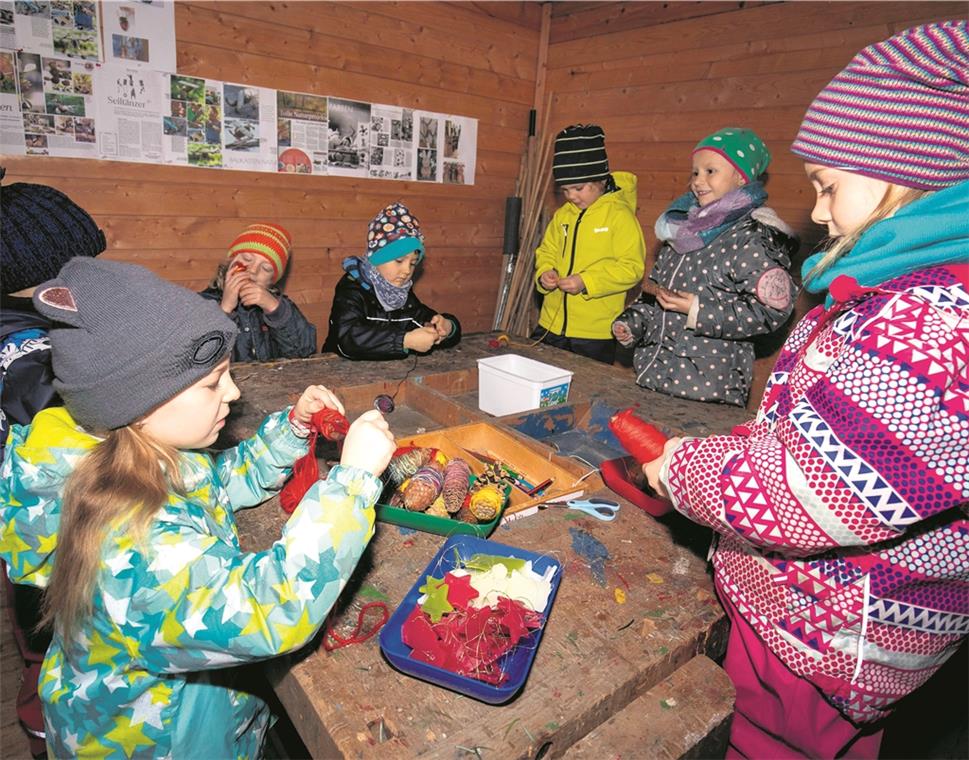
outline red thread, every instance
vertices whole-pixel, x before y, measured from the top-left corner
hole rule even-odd
[[[326,651],[332,651],[353,644],[365,642],[376,634],[389,618],[389,611],[385,603],[381,601],[365,603],[359,611],[356,625],[351,634],[347,638],[342,637],[335,632],[332,626],[328,626],[323,641],[323,646]],[[379,609],[382,617],[378,623],[365,633],[361,634],[365,615],[369,609]],[[330,643],[331,638],[335,643]]]
[[[310,433],[308,440],[309,452],[294,464],[292,475],[280,493],[280,506],[288,513],[292,513],[310,488],[319,478],[319,468],[315,453],[315,445],[319,435],[323,435],[327,440],[342,441],[345,437],[349,427],[349,423],[346,417],[335,410],[325,408],[313,414],[309,423]]]
[[[633,408],[628,408],[612,416],[609,422],[609,427],[625,450],[629,452],[636,460],[642,464],[653,461],[663,455],[664,445],[667,439],[658,429],[635,416]]]

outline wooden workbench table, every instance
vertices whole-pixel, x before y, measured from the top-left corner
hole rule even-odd
[[[534,757],[543,750],[556,756],[700,652],[717,658],[725,643],[726,623],[704,564],[708,533],[675,514],[655,520],[626,501],[615,522],[603,522],[566,510],[549,510],[497,528],[491,540],[557,556],[565,573],[528,681],[516,699],[502,706],[490,706],[396,672],[383,658],[376,638],[328,653],[321,647],[321,636],[298,654],[272,661],[268,670],[277,695],[313,757],[461,757],[463,753],[493,758]],[[412,362],[354,363],[329,356],[263,365],[238,365],[233,371],[244,395],[226,428],[228,441],[250,435],[267,412],[291,403],[307,384],[320,382],[340,393],[351,417],[368,407],[375,392],[393,392]],[[696,435],[726,431],[746,417],[745,410],[677,400],[637,389],[629,368],[609,367],[553,348],[512,345],[508,350],[574,371],[570,399],[598,400],[617,407],[639,402],[642,414],[672,430]],[[496,354],[487,348],[487,336],[468,336],[458,348],[419,359],[397,400],[409,400],[388,418],[397,436],[488,418],[477,411],[467,377],[475,376],[476,358]],[[334,612],[335,629],[345,634],[363,603],[382,597],[392,612],[445,539],[378,523],[376,534]],[[236,514],[245,549],[266,549],[277,538],[286,516],[275,501]],[[434,380],[445,373],[457,380],[451,389]]]

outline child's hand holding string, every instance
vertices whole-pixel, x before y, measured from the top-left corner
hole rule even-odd
[[[647,481],[657,494],[664,498],[668,499],[669,495],[665,487],[659,477],[660,471],[666,460],[675,449],[679,446],[683,439],[680,437],[674,437],[667,440],[664,445],[663,455],[652,461],[643,464],[642,469]]]
[[[453,323],[447,318],[440,314],[436,314],[429,322],[429,326],[433,327],[436,331],[438,338],[434,343],[439,343],[448,337],[451,333],[453,329]]]
[[[439,335],[437,329],[432,326],[424,326],[413,330],[405,334],[403,342],[404,348],[422,353],[429,351],[439,340]]]
[[[346,414],[343,405],[333,392],[322,385],[312,385],[305,390],[295,405],[290,416],[303,427],[309,427],[312,415],[324,408],[335,410],[342,414]]]
[[[559,274],[555,269],[551,269],[542,273],[539,280],[540,284],[547,290],[554,290],[558,286],[559,280]]]
[[[580,274],[573,274],[559,279],[557,285],[559,289],[568,294],[581,294],[585,289],[585,284]]]
[[[671,290],[663,287],[658,287],[656,293],[656,300],[664,310],[688,314],[693,303],[697,298],[696,294],[680,291]]]
[[[357,467],[366,470],[379,477],[387,466],[396,448],[396,442],[384,417],[376,410],[369,410],[356,419],[351,425],[344,441],[340,465]]]

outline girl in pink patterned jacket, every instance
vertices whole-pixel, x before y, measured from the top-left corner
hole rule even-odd
[[[969,631],[969,222],[969,78],[969,33],[965,20],[916,27],[861,51],[812,102],[791,150],[802,159],[818,198],[811,219],[827,228],[834,245],[805,262],[806,288],[827,294],[827,303],[810,312],[795,328],[780,355],[755,419],[729,435],[669,440],[662,458],[643,466],[649,480],[683,513],[720,534],[713,560],[716,588],[733,625],[724,666],[738,689],[728,757],[878,757],[880,723],[898,700],[925,682],[956,649]]]

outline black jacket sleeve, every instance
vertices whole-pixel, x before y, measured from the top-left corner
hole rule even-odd
[[[452,333],[434,348],[450,348],[458,344],[461,338],[461,326],[459,321],[453,314],[437,312],[431,309],[420,301],[415,294],[411,290],[411,298],[416,305],[418,315],[414,318],[423,325],[429,322],[433,317],[439,313],[452,322],[453,326]]]
[[[422,322],[402,321],[391,321],[385,317],[368,317],[365,293],[357,286],[341,281],[336,290],[329,320],[329,334],[323,351],[333,351],[346,358],[358,360],[377,360],[398,359],[406,357],[408,352],[404,349],[403,342],[405,333],[420,326]]]

